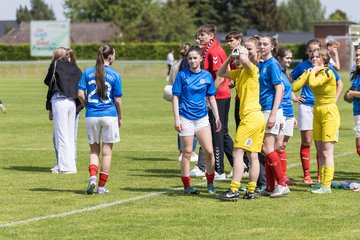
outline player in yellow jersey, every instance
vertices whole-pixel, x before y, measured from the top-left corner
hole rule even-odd
[[[235,85],[240,102],[240,108],[239,112],[241,121],[237,129],[235,138],[233,155],[234,159],[232,180],[230,184],[230,188],[219,196],[220,200],[231,201],[235,201],[239,199],[239,193],[240,183],[244,170],[243,159],[245,152],[250,160],[250,178],[246,194],[242,197],[245,199],[255,199],[255,194],[256,182],[258,178],[260,169],[258,155],[261,151],[265,130],[265,119],[261,111],[261,107],[259,103],[259,96],[260,88],[258,80],[259,78],[259,71],[257,67],[257,54],[256,43],[249,39],[245,41],[245,47],[241,46],[233,50],[232,54],[224,63],[220,68],[218,72],[219,77],[230,78],[235,81]],[[227,71],[228,65],[233,59],[238,69]]]
[[[308,84],[315,96],[313,127],[313,137],[317,151],[317,155],[319,159],[320,169],[320,185],[310,192],[320,194],[327,193],[331,193],[331,184],[334,174],[334,159],[333,155],[334,149],[334,145],[338,140],[338,134],[340,123],[340,115],[336,103],[336,80],[333,72],[327,66],[330,59],[330,55],[326,49],[321,48],[312,52],[311,55],[311,62],[314,67],[306,71],[293,83],[293,91],[299,91],[303,85]]]

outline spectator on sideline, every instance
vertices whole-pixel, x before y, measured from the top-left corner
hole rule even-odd
[[[353,113],[355,120],[356,147],[356,151],[359,156],[360,156],[360,50],[359,46],[355,46],[355,63],[356,67],[350,78],[351,82],[352,82],[351,89],[348,90],[345,97],[346,97],[348,101],[353,103]],[[354,191],[359,192],[360,192],[360,188],[355,188]]]
[[[184,193],[189,194],[198,194],[199,191],[192,187],[190,181],[190,160],[194,135],[196,134],[201,145],[205,156],[206,166],[206,174],[208,193],[215,194],[214,179],[215,175],[214,170],[214,155],[212,143],[211,132],[207,108],[207,98],[213,111],[217,132],[221,130],[221,122],[218,113],[216,102],[214,97],[216,90],[214,86],[214,82],[210,73],[200,67],[202,59],[201,54],[201,49],[196,47],[191,47],[188,53],[187,59],[190,67],[180,72],[177,76],[173,86],[173,109],[175,124],[175,129],[179,132],[182,146],[181,177],[184,187]]]
[[[292,86],[290,80],[291,78],[288,69],[290,66],[292,59],[292,51],[288,48],[280,48],[275,56],[279,63],[281,68],[281,74],[282,82],[284,86],[284,95],[281,104],[283,111],[283,126],[280,130],[280,132],[277,136],[277,143],[282,143],[282,145],[277,145],[276,150],[279,156],[282,167],[283,173],[286,178],[286,185],[291,185],[295,184],[287,177],[287,159],[286,148],[290,137],[293,136],[295,121],[293,106],[293,97]]]
[[[191,46],[190,43],[185,43],[180,46],[179,54],[180,52],[181,57],[180,59],[175,61],[170,71],[168,84],[172,86],[178,73],[180,71],[184,70],[184,69],[189,67],[189,65],[187,59],[187,54]],[[193,162],[197,162],[198,160],[198,156],[196,153],[197,139],[196,135],[194,135],[193,148],[193,150],[190,161]],[[180,153],[178,160],[181,161],[182,157],[182,148],[180,138],[178,133],[177,135],[178,149]]]
[[[209,108],[208,114],[212,132],[215,160],[215,170],[217,173],[215,180],[226,180],[226,176],[224,170],[224,152],[232,166],[233,160],[232,154],[233,148],[233,142],[228,132],[228,116],[231,99],[231,94],[229,86],[229,79],[222,79],[215,74],[227,57],[224,51],[217,40],[215,39],[216,29],[214,25],[207,24],[200,27],[197,32],[199,35],[201,45],[204,45],[202,51],[202,56],[204,65],[204,69],[210,72],[214,81],[221,83],[220,85],[216,86],[217,90],[215,97],[222,127],[220,131],[216,133],[216,125],[212,110]],[[199,176],[203,175],[200,166],[204,164],[200,162],[202,159],[200,156],[197,166],[191,170],[191,176]],[[221,80],[223,81],[216,81]]]
[[[79,115],[77,109],[82,110],[76,107],[81,105],[77,98],[77,85],[81,77],[82,71],[77,67],[75,56],[72,50],[67,48],[59,47],[54,51],[53,58],[48,70],[44,83],[49,86],[47,95],[46,108],[49,112],[49,119],[54,121],[54,130],[53,141],[56,158],[56,164],[51,170],[52,173],[64,173],[69,174],[77,172],[76,163],[76,140]]]
[[[1,100],[0,101],[0,111],[4,113],[6,113],[7,110],[5,106]]]
[[[336,89],[337,87],[336,78],[333,71],[329,68],[327,66],[330,60],[330,55],[326,49],[321,48],[313,51],[310,55],[311,62],[313,66],[303,73],[297,80],[293,82],[293,87],[294,91],[298,91],[306,84],[308,84],[315,96],[313,124],[313,136],[315,143],[320,170],[320,184],[310,192],[317,194],[326,194],[331,193],[331,184],[334,174],[334,146],[338,139],[340,120],[340,115],[336,103]]]
[[[175,59],[174,60],[174,56],[173,52],[174,53],[172,49],[170,49],[167,55],[167,63],[168,67],[167,76],[167,81],[168,81],[171,68],[173,66]]]
[[[284,87],[282,83],[280,66],[277,60],[273,57],[277,51],[277,40],[269,35],[259,35],[259,51],[261,60],[258,66],[260,74],[259,80],[260,84],[260,104],[266,120],[266,128],[263,146],[263,151],[265,155],[266,181],[266,188],[262,193],[263,195],[273,197],[279,197],[291,193],[286,183],[286,179],[283,173],[279,157],[276,151],[276,137],[280,132],[280,127],[282,116],[281,102],[283,97]],[[278,185],[275,188],[275,179]]]
[[[328,50],[331,57],[330,59],[330,63],[334,68],[335,70],[340,71],[340,63],[339,59],[338,50],[340,46],[340,43],[338,41],[334,40],[331,40],[326,43],[327,49]]]
[[[88,186],[86,190],[86,194],[93,194],[96,187],[100,154],[100,148],[102,152],[102,160],[97,192],[99,194],[104,194],[110,192],[105,186],[108,179],[112,158],[112,150],[113,144],[120,141],[119,129],[122,125],[122,85],[119,73],[110,67],[115,60],[115,49],[108,45],[104,45],[99,48],[95,66],[86,68],[78,85],[78,95],[81,102],[86,109],[86,117],[85,121],[88,140],[90,148],[90,156],[89,171],[90,177]],[[102,141],[102,147],[99,146]]]
[[[259,71],[257,67],[257,53],[256,48],[247,48],[240,46],[232,50],[232,55],[225,61],[218,71],[218,75],[225,78],[230,78],[235,81],[236,90],[238,97],[241,102],[240,106],[239,115],[241,120],[239,126],[236,131],[236,135],[233,154],[234,160],[233,171],[233,175],[229,190],[220,195],[220,200],[233,201],[239,199],[239,190],[244,170],[244,164],[243,160],[244,154],[248,154],[250,161],[250,179],[248,183],[247,190],[243,198],[250,200],[255,199],[255,193],[256,183],[258,179],[260,170],[258,155],[261,151],[265,130],[265,119],[261,111],[261,107],[259,103],[259,95],[260,91],[259,80]],[[236,65],[236,69],[228,71],[227,69],[232,60]]]
[[[297,97],[298,107],[298,129],[300,130],[301,136],[300,157],[302,165],[304,176],[303,180],[305,184],[312,184],[313,182],[310,175],[310,150],[312,141],[313,129],[313,116],[314,96],[309,86],[306,83],[302,88],[301,95]],[[291,73],[291,77],[294,81],[298,79],[304,72],[310,68],[312,68],[312,64],[310,60],[310,56],[313,51],[321,48],[321,43],[316,39],[312,39],[307,42],[306,47],[307,54],[309,58],[296,66]],[[337,100],[343,88],[343,84],[337,73],[331,65],[332,64],[328,64],[328,67],[334,72],[337,83],[336,94],[336,100]],[[318,173],[317,177],[318,183],[320,180],[320,170],[319,163],[317,157],[318,167]]]

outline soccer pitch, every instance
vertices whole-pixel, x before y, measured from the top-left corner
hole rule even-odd
[[[123,125],[121,129],[121,142],[114,145],[113,160],[108,183],[110,195],[84,195],[88,180],[88,156],[89,150],[85,130],[83,113],[80,121],[77,141],[78,147],[77,161],[78,173],[73,175],[50,174],[50,169],[55,161],[52,139],[53,126],[45,109],[46,87],[43,82],[49,63],[32,62],[31,64],[0,64],[0,98],[6,105],[8,112],[0,115],[0,192],[0,239],[211,239],[359,239],[360,233],[359,194],[348,190],[333,190],[333,194],[322,196],[309,194],[309,187],[302,184],[302,171],[299,156],[300,137],[297,128],[287,147],[288,159],[288,176],[295,180],[296,185],[292,187],[290,195],[277,199],[259,197],[255,201],[219,202],[214,195],[207,194],[205,180],[191,179],[201,192],[197,197],[182,194],[176,135],[170,103],[162,99],[167,67],[165,63],[150,63],[142,62],[121,64],[117,61],[113,67],[121,72],[123,84]],[[343,101],[341,96],[338,105],[341,115],[340,139],[335,148],[335,181],[352,180],[360,181],[360,160],[355,150],[354,120],[352,114],[352,105]],[[315,148],[312,147],[311,176],[316,177]],[[229,132],[234,137],[233,102],[229,117]],[[227,190],[230,181],[216,183],[218,193]],[[350,86],[348,72],[343,72],[344,91]],[[81,68],[92,65],[94,61],[80,64]],[[229,163],[225,160],[227,174],[230,170]],[[248,183],[246,177],[242,183]]]

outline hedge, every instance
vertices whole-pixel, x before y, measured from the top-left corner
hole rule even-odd
[[[125,44],[115,43],[111,44],[116,50],[117,58],[123,60],[165,60],[169,49],[173,49],[175,53],[175,57],[179,57],[179,51],[180,43],[129,43]],[[0,44],[0,61],[20,61],[45,59],[49,59],[49,57],[30,57],[30,44],[12,44],[10,45]],[[96,59],[97,50],[101,44],[99,43],[94,43],[92,44],[72,44],[72,48],[75,53],[77,59]],[[292,44],[284,44],[280,47],[287,47],[292,50],[294,59],[306,59],[305,48],[305,44],[301,43],[294,43]],[[229,55],[229,50],[226,44],[222,44],[222,46]]]

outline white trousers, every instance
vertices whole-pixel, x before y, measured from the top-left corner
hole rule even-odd
[[[75,140],[76,128],[75,130],[76,122],[76,108],[75,101],[70,99],[62,98],[56,98],[51,100],[52,106],[54,125],[54,144],[57,160],[57,167],[60,172],[67,171],[76,171],[76,144]]]

